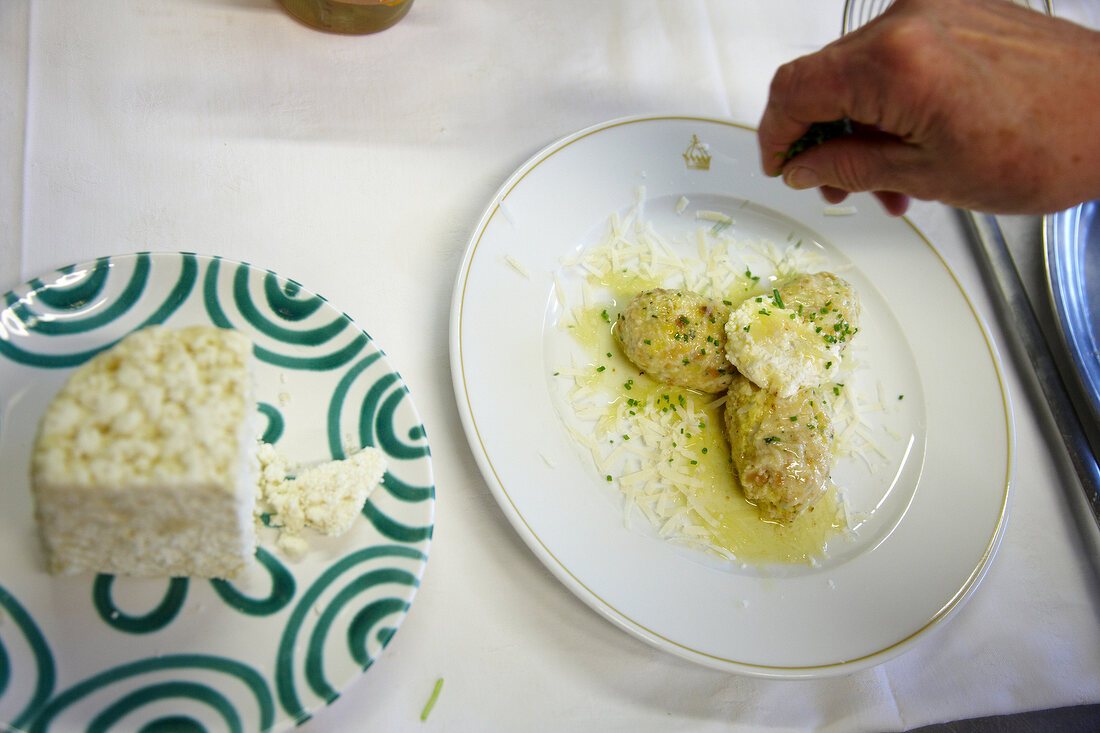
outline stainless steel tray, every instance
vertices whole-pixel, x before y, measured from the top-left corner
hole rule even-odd
[[[1051,303],[1060,334],[1072,363],[1074,374],[1063,376],[1080,389],[1085,404],[1077,404],[1077,411],[1088,432],[1100,433],[1100,202],[1093,201],[1046,218],[1045,256]]]

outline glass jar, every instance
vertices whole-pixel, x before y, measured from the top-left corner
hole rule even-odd
[[[293,16],[303,23],[315,29],[342,34],[367,34],[381,31],[393,25],[406,15],[413,4],[413,0],[279,0],[285,9]]]

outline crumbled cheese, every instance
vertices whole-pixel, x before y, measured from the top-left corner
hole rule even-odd
[[[803,388],[820,386],[837,373],[842,358],[817,334],[818,328],[795,311],[780,308],[771,298],[749,298],[733,311],[726,325],[726,356],[738,370],[758,386],[784,397],[790,397]]]
[[[256,512],[269,514],[269,522],[281,530],[276,544],[290,557],[300,558],[309,548],[301,533],[307,528],[329,536],[339,536],[348,530],[361,512],[367,498],[379,484],[386,470],[385,455],[373,447],[362,448],[345,459],[325,463],[302,470],[292,477],[286,458],[271,444],[261,443],[257,452],[261,468]]]
[[[308,542],[299,535],[284,531],[280,533],[276,543],[279,549],[288,557],[292,559],[301,559],[308,552],[309,546]]]

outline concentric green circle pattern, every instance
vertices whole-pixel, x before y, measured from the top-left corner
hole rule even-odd
[[[373,663],[407,614],[425,567],[433,528],[434,488],[427,436],[404,383],[366,332],[320,297],[291,280],[244,263],[189,253],[138,253],[66,267],[7,293],[0,307],[0,643],[0,725],[28,731],[265,731],[300,724]],[[241,330],[252,338],[258,363],[258,417],[263,437],[300,462],[343,458],[351,447],[376,446],[389,458],[382,486],[369,498],[359,521],[344,538],[319,538],[302,560],[288,560],[273,547],[274,530],[262,529],[255,570],[237,582],[180,578],[152,580],[87,574],[62,578],[47,576],[37,543],[27,471],[38,417],[70,371],[134,330],[153,324],[177,325],[208,324]]]

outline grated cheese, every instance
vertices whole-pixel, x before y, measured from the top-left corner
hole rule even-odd
[[[506,263],[522,276],[530,280],[530,272],[524,265],[511,255],[505,255],[504,259]]]

